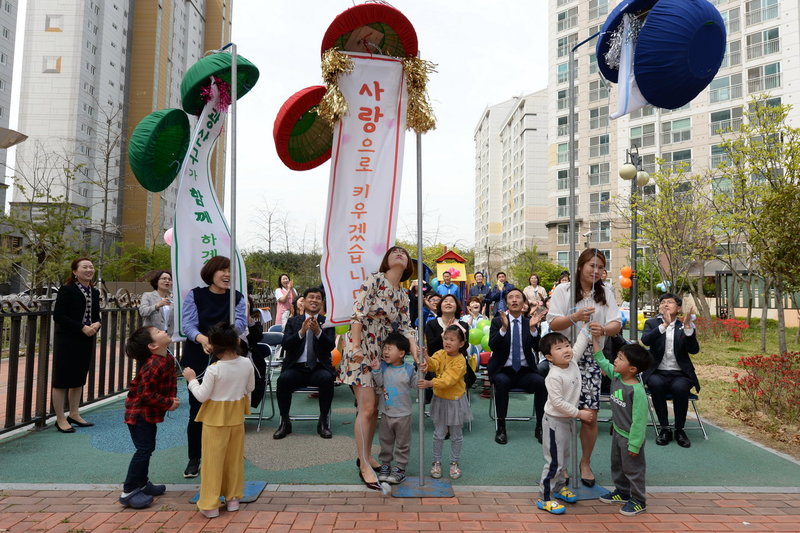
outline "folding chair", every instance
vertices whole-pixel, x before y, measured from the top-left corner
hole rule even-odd
[[[695,426],[684,427],[684,430],[699,430],[703,433],[704,440],[708,440],[708,436],[696,405],[696,403],[699,399],[698,394],[690,393],[688,399],[694,411],[697,423]],[[656,436],[658,435],[660,427],[658,423],[652,398],[650,391],[646,387],[651,424],[655,430]],[[668,393],[666,396],[667,401],[672,401],[672,395]]]
[[[271,420],[275,415],[273,380],[275,369],[280,367],[281,363],[275,360],[274,355],[281,343],[283,334],[276,332],[267,332],[262,335],[262,339],[259,345],[266,350],[268,354],[266,368],[266,385],[264,395],[259,406],[258,415],[249,416],[245,419],[252,420],[258,420],[257,428],[257,432],[260,432],[261,426],[263,420]],[[264,408],[267,400],[268,395],[271,409],[271,413],[269,417],[263,417]]]
[[[495,396],[495,388],[494,384],[491,384],[490,391],[490,402],[489,409],[490,419],[495,422],[495,430],[498,430]],[[535,409],[535,402],[532,402],[532,412],[531,416],[506,416],[505,421],[528,421],[535,420],[536,416]],[[530,393],[523,389],[519,388],[512,388],[509,392],[509,397],[513,394],[525,394],[533,396],[533,393]]]

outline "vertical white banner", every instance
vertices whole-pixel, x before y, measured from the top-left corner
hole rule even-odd
[[[615,119],[643,107],[648,104],[646,100],[639,90],[634,74],[634,60],[635,44],[631,26],[632,15],[625,13],[623,20],[623,32],[617,89],[618,93],[617,104],[617,110],[610,115],[610,119]]]
[[[182,319],[183,302],[189,291],[198,286],[207,286],[200,276],[201,267],[213,256],[229,256],[231,243],[230,230],[212,184],[210,169],[211,150],[222,131],[228,111],[221,112],[216,109],[219,101],[219,90],[212,80],[212,97],[206,104],[196,124],[187,155],[182,165],[176,203],[171,258],[174,283],[174,340],[181,340],[185,338]],[[238,249],[232,261],[236,261],[236,279],[233,288],[246,295],[246,273],[241,255]]]
[[[350,53],[354,65],[353,72],[340,76],[338,83],[348,106],[348,112],[334,128],[327,214],[323,239],[323,250],[320,272],[326,292],[328,317],[326,327],[349,323],[355,294],[368,274],[377,271],[383,254],[394,244],[401,182],[404,141],[406,125],[406,89],[401,60],[384,56]]]

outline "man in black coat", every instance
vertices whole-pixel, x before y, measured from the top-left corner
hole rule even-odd
[[[664,293],[659,300],[659,315],[646,321],[641,341],[648,347],[654,359],[654,363],[642,378],[650,391],[655,411],[659,420],[660,431],[656,441],[657,445],[667,445],[673,438],[673,432],[669,427],[666,400],[668,394],[672,395],[675,422],[674,427],[674,438],[681,447],[688,448],[691,444],[684,430],[690,392],[693,386],[699,393],[700,385],[690,355],[699,353],[699,347],[692,318],[685,324],[676,319],[682,304],[681,298],[671,293]]]
[[[322,328],[326,318],[319,314],[324,304],[324,294],[320,288],[308,288],[303,295],[305,304],[305,314],[291,317],[284,326],[282,345],[284,356],[281,372],[277,380],[276,394],[281,418],[280,425],[273,435],[273,439],[281,439],[291,433],[292,428],[289,416],[293,392],[301,387],[312,386],[319,387],[319,400],[320,414],[317,431],[320,436],[327,439],[332,437],[329,422],[329,415],[334,392],[335,371],[332,365],[331,354],[335,347],[335,335],[334,328]]]
[[[536,416],[535,436],[540,443],[542,439],[542,419],[547,396],[544,378],[537,372],[537,363],[534,352],[538,352],[539,341],[538,332],[538,325],[543,315],[536,313],[529,318],[522,313],[527,300],[520,289],[512,288],[505,295],[506,311],[501,311],[493,318],[490,328],[489,345],[492,352],[488,365],[488,375],[495,388],[495,401],[497,417],[497,428],[495,441],[500,444],[507,444],[506,421],[510,389],[523,389],[529,393],[533,393]]]

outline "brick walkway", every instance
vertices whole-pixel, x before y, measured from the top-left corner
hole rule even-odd
[[[512,492],[476,492],[456,489],[455,498],[403,499],[342,487],[345,492],[293,492],[289,490],[266,490],[256,502],[242,505],[242,509],[234,513],[221,512],[219,519],[207,520],[187,501],[193,492],[169,492],[156,500],[151,508],[139,511],[123,510],[116,502],[119,491],[84,491],[6,490],[0,492],[0,532],[45,531],[56,533],[111,532],[163,533],[212,531],[223,532],[356,532],[379,531],[551,531],[606,532],[693,531],[716,532],[741,531],[800,531],[800,494],[751,494],[730,492],[680,493],[654,492],[649,495],[648,512],[634,517],[620,516],[618,506],[588,500],[570,506],[566,515],[549,515],[532,507],[536,493]]]

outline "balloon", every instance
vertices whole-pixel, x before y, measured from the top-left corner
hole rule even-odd
[[[484,318],[484,319],[479,320],[476,325],[477,328],[482,330],[486,327],[490,326],[491,324],[490,320]]]
[[[486,334],[482,337],[481,344],[485,351],[486,350],[490,350],[489,345],[489,336],[490,335]]]
[[[439,284],[439,282],[437,278],[432,278],[429,280],[429,284],[433,290],[436,290],[438,288]]]
[[[632,284],[632,280],[629,278],[623,277],[620,281],[620,286],[625,289],[631,288]]]
[[[628,319],[627,315],[621,315],[622,323],[622,325],[623,329],[626,325],[628,321]]]
[[[469,331],[469,343],[472,345],[476,345],[481,344],[481,341],[484,334],[480,329],[474,328]]]
[[[332,360],[332,366],[336,367],[340,364],[342,355],[340,350],[339,349],[335,349],[331,352]]]
[[[490,326],[486,325],[483,329],[484,334],[488,335],[490,332]]]
[[[173,229],[171,226],[170,228],[166,230],[163,236],[163,239],[166,244],[171,247],[173,244]]]
[[[342,324],[344,325],[339,325],[334,328],[336,334],[339,335],[345,334],[350,329],[350,325],[348,324]]]
[[[632,276],[633,272],[632,268],[629,266],[625,266],[621,268],[620,273],[623,277],[625,277],[629,278]]]
[[[662,292],[666,292],[666,287],[664,283],[663,282],[659,282],[656,286],[657,289]]]

